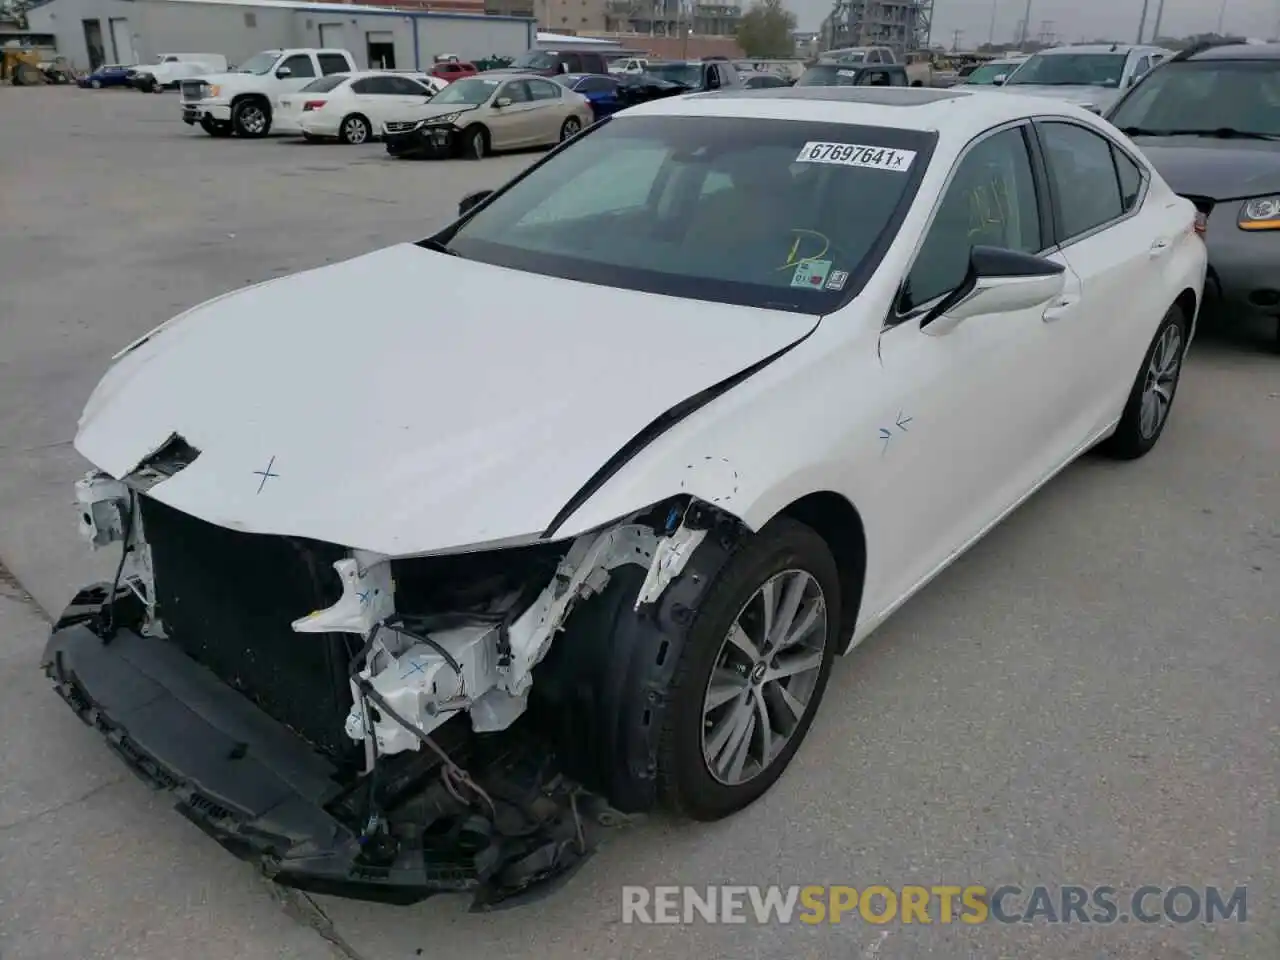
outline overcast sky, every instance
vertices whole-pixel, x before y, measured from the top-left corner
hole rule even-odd
[[[1031,35],[1039,34],[1043,21],[1053,21],[1049,27],[1063,43],[1102,37],[1133,41],[1135,37],[1143,0],[1032,0]],[[991,32],[993,0],[934,0],[933,42],[952,46],[954,30],[962,30],[961,47],[971,47],[987,41]],[[1280,32],[1280,0],[1225,0],[1224,31],[1252,37],[1269,38]],[[1161,34],[1178,36],[1215,30],[1223,0],[1165,0]],[[1027,0],[995,0],[995,42],[1010,39],[1024,13]],[[798,17],[799,29],[814,30],[832,7],[832,0],[785,0]],[[1150,0],[1146,38],[1150,36],[1159,0]]]

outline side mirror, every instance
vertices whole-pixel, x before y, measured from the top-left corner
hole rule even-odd
[[[493,194],[494,190],[480,190],[467,195],[463,197],[458,206],[458,214],[460,217],[466,214]]]
[[[499,109],[507,107],[512,104],[512,100],[507,97],[500,97],[495,100],[493,104],[494,108]]]
[[[977,315],[1006,313],[1038,307],[1059,296],[1065,285],[1065,267],[1061,264],[1033,255],[992,246],[973,246],[971,250],[968,272],[960,286],[931,309],[921,321],[921,331],[936,336],[946,334],[964,320]]]
[[[1005,84],[1008,76],[1007,74],[999,74],[992,79],[992,84],[996,86],[1001,86]]]
[[[292,69],[286,66],[282,66],[277,70],[275,74],[277,78],[284,79],[292,75]]]

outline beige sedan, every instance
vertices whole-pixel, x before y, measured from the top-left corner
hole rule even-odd
[[[587,98],[545,77],[520,73],[490,72],[455,81],[443,89],[430,102],[413,109],[413,117],[386,123],[383,132],[388,142],[388,151],[397,154],[422,153],[430,145],[459,147],[464,155],[477,159],[496,151],[556,144],[577,134],[594,120]]]

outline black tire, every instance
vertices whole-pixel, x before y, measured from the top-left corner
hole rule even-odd
[[[686,642],[681,648],[671,684],[665,695],[669,704],[659,741],[658,781],[662,800],[673,812],[700,821],[718,820],[745,808],[765,793],[781,776],[808,732],[829,678],[840,634],[840,590],[837,566],[824,540],[809,527],[786,518],[777,518],[754,536],[744,541],[725,565],[697,611]],[[780,572],[799,569],[809,573],[821,588],[826,605],[827,627],[817,681],[803,714],[787,743],[760,772],[743,783],[728,785],[712,775],[703,756],[704,697],[730,628],[761,586]]]
[[[357,145],[369,142],[373,136],[373,131],[370,122],[362,114],[352,114],[343,118],[339,126],[338,138],[341,143],[349,145]]]
[[[269,135],[271,124],[271,110],[268,104],[258,98],[247,98],[236,103],[232,110],[231,125],[236,135],[247,138],[261,138]]]
[[[219,121],[206,116],[201,118],[200,123],[201,128],[209,135],[213,137],[220,138],[230,137],[233,133],[231,123],[224,121]]]
[[[1109,457],[1120,460],[1132,460],[1144,456],[1156,445],[1168,421],[1179,383],[1187,344],[1188,322],[1181,308],[1175,304],[1169,308],[1143,358],[1115,433],[1099,446],[1100,452]],[[1166,385],[1168,398],[1158,422],[1153,430],[1143,426],[1144,397],[1150,382],[1152,362],[1157,350],[1163,350],[1166,338],[1177,335],[1176,368]],[[1176,328],[1176,334],[1170,333],[1171,328]]]
[[[583,128],[582,122],[576,117],[568,117],[563,123],[560,131],[559,142],[563,142],[580,133]]]
[[[488,131],[484,126],[477,124],[469,127],[462,133],[462,154],[466,159],[475,160],[481,160],[489,153],[490,141]]]
[[[91,88],[96,89],[101,89],[102,85],[101,81],[96,79],[92,79],[89,84]],[[20,71],[16,76],[21,76]]]

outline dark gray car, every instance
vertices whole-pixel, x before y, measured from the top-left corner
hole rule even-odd
[[[1200,211],[1210,258],[1205,299],[1217,299],[1222,315],[1265,323],[1274,333],[1280,348],[1280,44],[1236,44],[1186,50],[1156,69],[1118,101],[1106,117],[1132,138],[1174,190],[1195,203]]]

